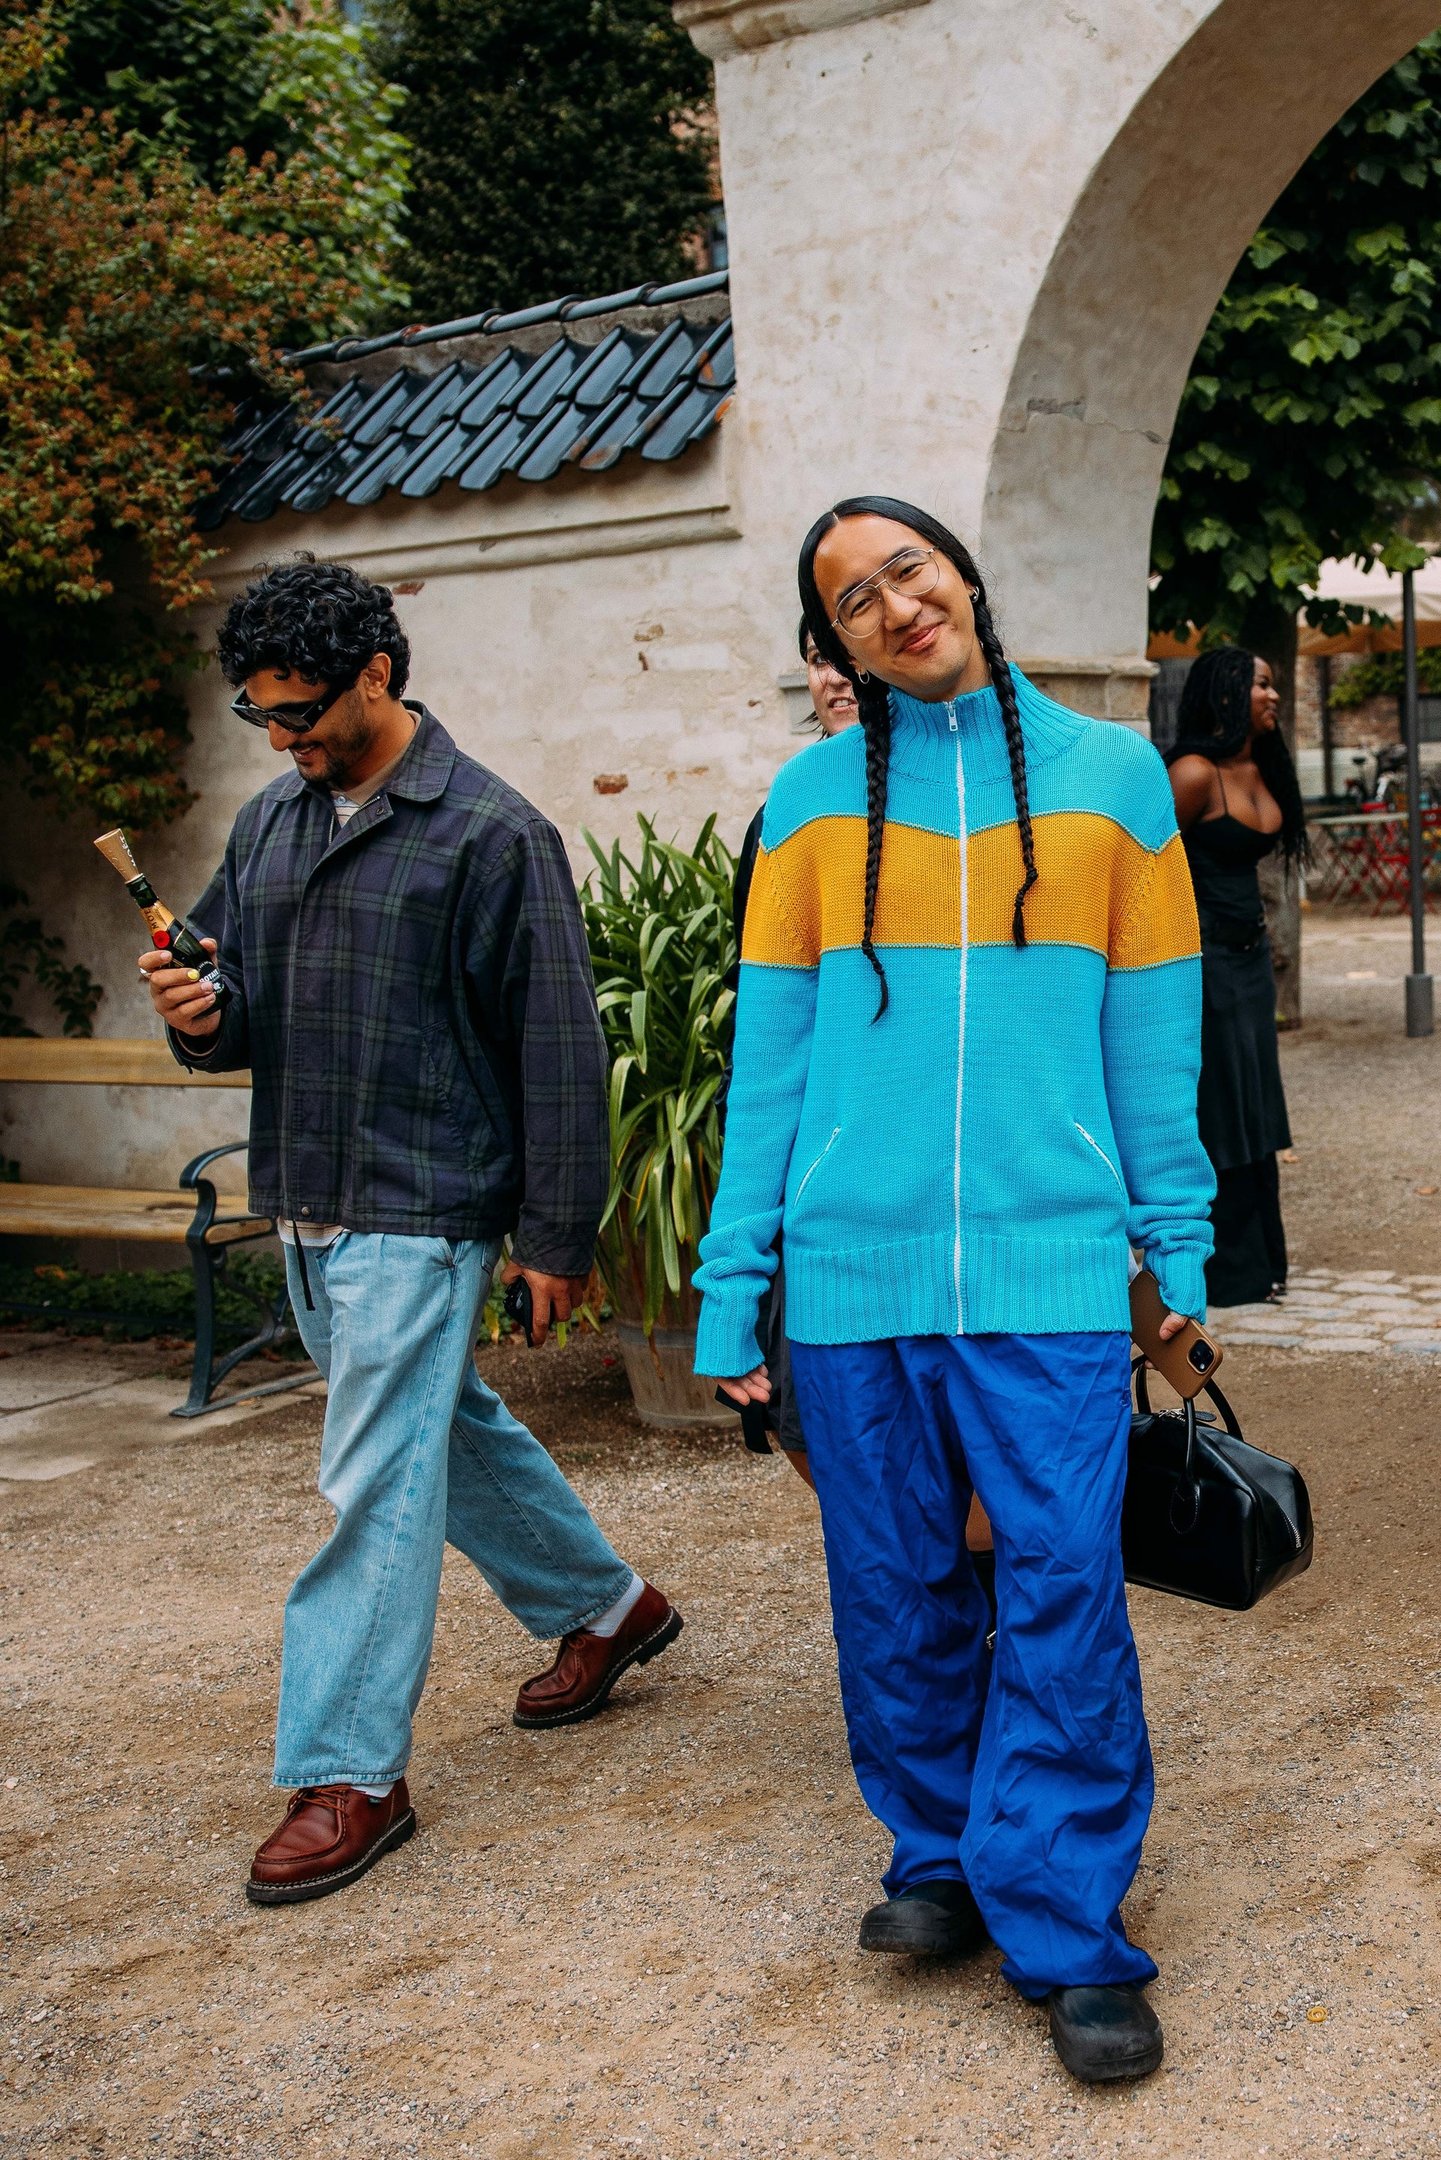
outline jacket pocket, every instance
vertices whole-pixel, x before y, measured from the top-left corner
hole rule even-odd
[[[426,1025],[421,1031],[421,1043],[438,1102],[467,1170],[474,1172],[487,1167],[495,1152],[492,1122],[464,1067],[458,1048],[448,1033]]]

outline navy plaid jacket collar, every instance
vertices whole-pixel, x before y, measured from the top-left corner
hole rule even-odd
[[[381,792],[420,804],[441,798],[456,764],[457,748],[447,731],[423,703],[407,699],[401,701],[416,717],[417,727],[402,758]],[[330,791],[324,784],[309,782],[293,767],[290,773],[281,775],[270,787],[272,797],[287,801],[308,792],[328,800]]]

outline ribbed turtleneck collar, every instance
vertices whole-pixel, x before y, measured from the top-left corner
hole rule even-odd
[[[994,689],[989,686],[947,702],[924,702],[892,688],[890,695],[892,711],[891,763],[895,769],[923,779],[940,772],[959,736],[968,771],[978,780],[1009,776],[1009,760],[999,699]],[[1063,750],[1085,726],[1084,720],[1040,694],[1018,669],[1012,668],[1028,763],[1039,763]]]

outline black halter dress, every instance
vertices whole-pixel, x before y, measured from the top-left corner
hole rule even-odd
[[[1203,983],[1202,1064],[1198,1096],[1199,1134],[1217,1173],[1218,1192],[1211,1212],[1216,1250],[1206,1270],[1209,1303],[1220,1306],[1257,1302],[1286,1281],[1287,1257],[1279,1200],[1278,1151],[1290,1147],[1291,1138],[1278,1055],[1275,981],[1257,873],[1259,863],[1279,845],[1279,834],[1264,834],[1237,819],[1226,809],[1194,825],[1183,835],[1201,923]],[[1225,775],[1217,768],[1225,805]]]

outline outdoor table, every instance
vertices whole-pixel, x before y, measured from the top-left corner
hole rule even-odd
[[[1406,815],[1402,812],[1377,809],[1309,819],[1313,861],[1307,880],[1308,899],[1343,903],[1351,901],[1369,902],[1373,915],[1409,908],[1410,890]],[[1434,905],[1441,880],[1441,811],[1431,807],[1422,812],[1423,880],[1428,905]]]

